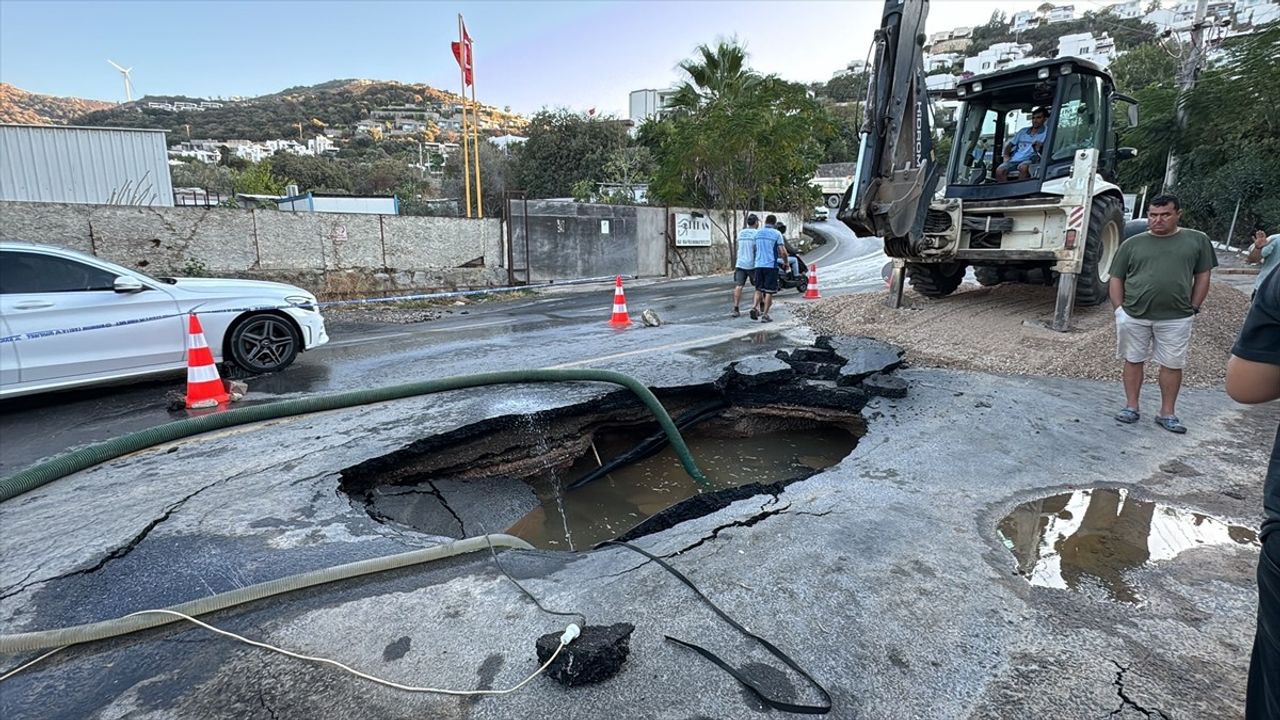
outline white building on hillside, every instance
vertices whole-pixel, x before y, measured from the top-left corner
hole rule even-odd
[[[939,70],[944,70],[948,69],[960,59],[960,55],[956,53],[938,53],[924,56],[924,67],[926,74]]]
[[[1074,5],[1063,5],[1061,6],[1054,6],[1048,13],[1047,20],[1049,24],[1071,21],[1075,19],[1075,10]]]
[[[1032,45],[1025,43],[1004,42],[993,44],[976,56],[965,58],[964,63],[964,72],[977,75],[993,72],[1026,63],[1028,54],[1032,50]]]
[[[319,156],[335,148],[335,145],[330,138],[324,135],[319,135],[307,140],[307,149],[313,154]]]
[[[954,89],[957,85],[957,77],[950,74],[940,74],[936,75],[931,75],[926,77],[926,88],[928,93],[932,94]]]
[[[1256,27],[1273,22],[1280,21],[1280,3],[1275,0],[1237,0],[1235,7],[1236,16],[1235,25],[1251,25]]]
[[[1105,69],[1116,58],[1114,39],[1105,33],[1101,37],[1094,39],[1092,32],[1086,32],[1061,36],[1058,41],[1057,57],[1074,56],[1094,63]]]
[[[253,163],[261,162],[273,153],[264,146],[255,144],[234,147],[234,154],[238,157]]]
[[[1106,10],[1111,14],[1122,19],[1134,19],[1142,16],[1144,11],[1144,4],[1142,0],[1125,0],[1127,1],[1110,5]]]
[[[1018,12],[1013,15],[1011,26],[1012,32],[1017,33],[1023,32],[1040,26],[1041,22],[1041,17],[1034,11],[1027,10]]]
[[[509,150],[512,145],[518,145],[522,144],[528,140],[528,138],[511,134],[507,134],[500,136],[488,138],[488,142],[504,150]]]

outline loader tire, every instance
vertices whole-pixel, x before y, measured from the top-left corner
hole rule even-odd
[[[923,264],[907,263],[906,268],[911,286],[915,291],[927,298],[941,298],[949,295],[957,289],[963,280],[965,275],[966,265],[960,261],[950,263],[935,263]]]
[[[1077,305],[1088,306],[1098,305],[1108,300],[1109,266],[1125,237],[1125,220],[1122,204],[1110,195],[1093,199],[1081,271],[1077,279],[1075,300]]]
[[[1001,284],[1005,279],[1002,274],[1000,266],[980,266],[974,268],[974,273],[979,284],[983,286],[993,286]]]

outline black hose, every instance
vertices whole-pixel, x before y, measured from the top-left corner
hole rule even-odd
[[[451,390],[498,384],[580,381],[610,382],[630,389],[654,414],[679,456],[684,469],[695,481],[706,484],[706,478],[698,468],[670,416],[650,390],[632,377],[614,371],[585,369],[533,369],[465,375],[373,389],[360,390],[278,402],[226,411],[164,424],[84,447],[25,469],[0,481],[0,502],[6,501],[60,478],[121,456],[167,442],[219,429],[278,418],[338,409]]]
[[[566,486],[567,490],[577,489],[606,476],[617,469],[649,457],[661,451],[667,445],[668,437],[665,432],[659,432],[646,438],[631,450],[619,456]],[[694,425],[716,416],[730,404],[726,400],[718,399],[697,407],[683,414],[675,419],[676,429],[683,431]]]

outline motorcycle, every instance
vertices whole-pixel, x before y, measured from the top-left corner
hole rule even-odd
[[[794,288],[803,295],[808,289],[808,266],[793,247],[787,242],[786,249],[789,256],[797,259],[798,272],[793,274],[789,262],[779,257],[778,261],[780,287],[785,288]]]

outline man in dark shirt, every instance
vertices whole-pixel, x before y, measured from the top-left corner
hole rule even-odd
[[[1249,674],[1245,720],[1275,720],[1280,717],[1280,428],[1278,428],[1264,485],[1264,518],[1261,528],[1262,545],[1257,573],[1259,596],[1257,625]],[[1280,399],[1280,273],[1272,273],[1257,290],[1256,297],[1233,349],[1227,366],[1226,389],[1231,398],[1241,403],[1260,403]]]

